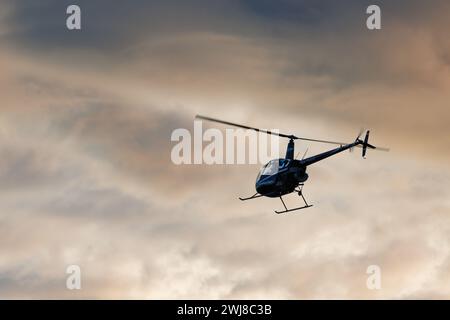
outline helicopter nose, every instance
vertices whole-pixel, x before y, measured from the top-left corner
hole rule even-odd
[[[266,194],[273,191],[273,189],[276,183],[276,176],[262,176],[256,183],[256,191],[260,194]]]

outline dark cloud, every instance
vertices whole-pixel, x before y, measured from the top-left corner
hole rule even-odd
[[[33,48],[46,52],[56,50],[72,50],[81,49],[98,50],[104,54],[114,55],[140,42],[144,39],[156,41],[162,37],[172,34],[183,33],[187,31],[230,31],[234,29],[232,25],[235,20],[232,14],[233,2],[217,1],[213,3],[203,0],[198,0],[186,2],[172,1],[151,1],[135,0],[127,2],[115,3],[108,1],[91,1],[81,0],[76,3],[82,10],[82,31],[72,32],[66,29],[66,9],[73,1],[46,0],[38,4],[27,0],[19,3],[14,3],[14,10],[7,22],[15,27],[8,36],[8,40],[26,48]]]

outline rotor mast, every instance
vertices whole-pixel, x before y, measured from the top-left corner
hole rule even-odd
[[[294,158],[294,152],[295,146],[294,139],[291,138],[289,141],[286,152],[285,159],[293,160]]]

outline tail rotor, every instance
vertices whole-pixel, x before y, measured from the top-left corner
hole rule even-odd
[[[362,135],[364,131],[364,128],[361,128],[355,140],[355,143],[362,142],[360,139],[360,138]],[[353,152],[354,148],[355,147],[351,147],[349,150],[349,152]]]

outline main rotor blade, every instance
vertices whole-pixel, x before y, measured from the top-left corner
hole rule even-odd
[[[373,149],[371,147],[371,150],[375,150],[387,152],[391,151],[389,150],[391,149],[384,147],[377,147],[375,145]],[[355,147],[361,148],[364,146],[360,145],[356,145]]]
[[[276,135],[282,137],[291,139],[296,140],[302,140],[316,142],[335,144],[342,145],[348,144],[339,142],[323,140],[314,139],[299,137],[292,135],[284,134],[252,127],[234,123],[217,119],[200,115],[196,115],[196,117],[194,118],[210,121],[232,126],[239,127],[245,129],[254,130],[258,132],[262,132],[268,134]]]
[[[254,130],[258,132],[262,132],[268,134],[276,135],[282,137],[292,139],[297,139],[299,138],[293,135],[289,135],[261,129],[247,126],[221,120],[208,117],[199,115],[196,115],[195,119],[200,119],[219,123],[232,126],[243,128],[243,129]]]
[[[338,142],[334,141],[320,140],[304,138],[298,138],[296,139],[303,140],[317,142],[333,144],[338,145],[346,145],[351,143],[345,142]],[[383,151],[387,152],[391,150],[389,148],[381,147],[376,147],[376,146],[372,149],[375,150]],[[356,145],[355,147],[361,148],[364,146],[360,145]]]
[[[344,142],[330,141],[326,140],[314,139],[300,137],[296,137],[295,139],[307,141],[316,142],[332,144],[339,145],[345,145],[349,143]]]
[[[375,149],[372,150],[376,150],[388,152],[390,151],[390,149],[385,147],[376,147],[375,145]]]
[[[318,142],[331,144],[340,145],[346,145],[351,143],[345,142],[340,142],[332,141],[320,140],[304,138],[299,138],[297,137],[296,139],[308,141]],[[371,150],[385,151],[386,152],[390,151],[390,149],[389,148],[381,147],[376,147]],[[362,145],[357,145],[354,147],[362,148]]]
[[[205,116],[200,115],[196,115],[195,118],[204,120],[223,124],[237,127],[250,130],[255,130],[255,131],[287,138],[295,140],[301,140],[305,141],[325,143],[339,145],[346,145],[350,143],[345,142],[341,142],[325,140],[306,138],[302,137],[298,137],[294,135],[290,135],[271,131],[252,127],[234,123],[213,118]],[[386,148],[379,148],[377,146],[375,150],[386,151],[390,150]],[[362,146],[357,145],[358,148]]]

